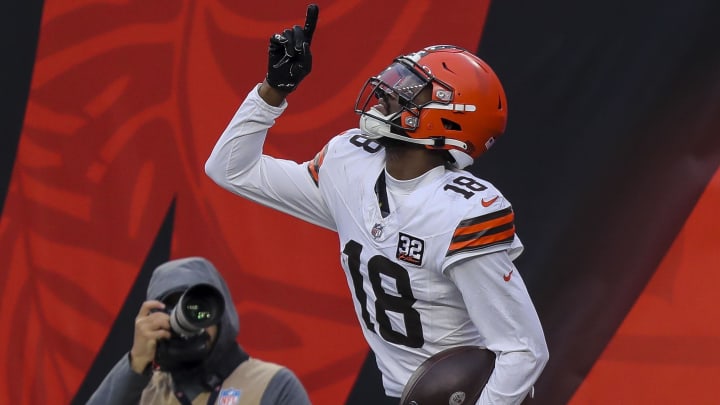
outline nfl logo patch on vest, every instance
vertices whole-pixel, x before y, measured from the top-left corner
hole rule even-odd
[[[223,389],[220,393],[217,404],[222,405],[238,405],[239,401],[242,394],[240,389],[228,388],[227,389]]]

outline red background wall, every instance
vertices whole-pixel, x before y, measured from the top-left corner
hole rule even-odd
[[[222,192],[203,175],[203,162],[243,96],[264,76],[268,35],[302,21],[306,2],[156,1],[29,1],[4,13],[8,61],[3,69],[5,138],[0,143],[4,202],[0,226],[0,364],[0,404],[82,403],[130,344],[132,323],[152,267],[171,257],[205,255],[221,269],[232,288],[241,319],[240,342],[252,355],[288,365],[300,376],[316,405],[371,403],[377,377],[357,323],[341,269],[335,235]],[[719,306],[713,302],[719,240],[718,196],[720,60],[716,46],[718,7],[713,1],[624,3],[618,0],[590,6],[567,1],[536,2],[321,1],[320,22],[313,45],[314,70],[290,100],[290,107],[274,129],[266,147],[268,153],[300,161],[309,159],[333,135],[357,123],[351,107],[362,83],[399,54],[432,44],[453,43],[476,51],[494,67],[506,85],[511,113],[507,136],[471,170],[499,185],[516,206],[519,232],[528,249],[518,263],[544,322],[552,359],[537,386],[537,404],[716,403],[712,382],[720,378]]]

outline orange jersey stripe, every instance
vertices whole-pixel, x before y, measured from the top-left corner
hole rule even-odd
[[[514,238],[515,231],[514,224],[514,213],[511,206],[501,210],[477,217],[468,219],[461,221],[454,233],[449,247],[446,256],[448,256],[465,251],[471,251],[480,249],[503,243],[510,243]]]
[[[313,164],[313,161],[309,161],[307,165],[307,170],[316,186],[319,184],[319,167]]]
[[[307,167],[308,171],[314,182],[317,186],[319,183],[319,174],[320,168],[324,160],[325,155],[328,149],[328,145],[326,145],[321,151],[317,153],[313,160],[308,162]]]
[[[491,246],[500,243],[511,242],[514,238],[515,230],[513,226],[512,228],[505,230],[501,232],[469,240],[451,243],[447,255],[457,254],[461,251],[468,251],[475,250]]]

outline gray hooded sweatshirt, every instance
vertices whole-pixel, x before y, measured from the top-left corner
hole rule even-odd
[[[225,310],[221,318],[217,338],[211,352],[202,365],[183,376],[172,376],[166,372],[147,370],[140,375],[131,369],[129,351],[118,361],[89,400],[88,405],[174,405],[183,404],[175,396],[174,391],[181,391],[193,405],[208,404],[209,399],[215,397],[214,403],[231,403],[239,405],[310,405],[308,395],[300,381],[292,371],[285,367],[249,357],[236,342],[239,330],[239,319],[226,283],[220,274],[208,260],[200,257],[192,257],[169,261],[156,268],[150,280],[147,292],[147,299],[159,299],[170,292],[179,291],[197,284],[211,284],[221,292],[225,301]],[[209,395],[213,390],[217,391],[213,396]]]

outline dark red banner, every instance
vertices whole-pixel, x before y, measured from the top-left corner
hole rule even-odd
[[[293,0],[252,3],[224,0],[168,1],[27,0],[1,10],[3,73],[0,77],[0,208],[0,404],[83,404],[111,366],[131,347],[133,321],[151,270],[165,259],[200,254],[213,261],[229,281],[241,320],[240,343],[254,356],[290,366],[302,380],[316,405],[368,405],[380,391],[378,376],[355,316],[335,234],[230,195],[204,176],[204,160],[245,94],[264,77],[269,35],[302,21],[307,3]],[[717,0],[579,2],[566,0],[474,2],[348,0],[320,3],[320,20],[313,43],[314,70],[289,100],[291,105],[270,133],[265,152],[297,161],[310,160],[332,135],[358,124],[352,107],[362,84],[400,54],[433,44],[452,43],[476,51],[499,74],[508,95],[509,130],[470,170],[498,186],[516,210],[516,229],[527,249],[516,262],[538,310],[550,348],[550,361],[537,383],[533,404],[717,404],[714,382],[720,380],[720,314],[715,299],[720,240],[720,56]]]
[[[0,289],[2,311],[0,339],[0,403],[68,403],[80,386],[124,303],[172,202],[176,201],[171,257],[201,255],[211,259],[225,275],[236,298],[242,324],[240,342],[254,356],[288,365],[302,378],[315,404],[336,404],[346,398],[369,351],[360,332],[338,257],[337,242],[333,234],[239,199],[218,188],[204,175],[203,164],[213,145],[245,94],[265,76],[268,39],[273,33],[303,21],[306,2],[171,1],[73,2],[45,0],[40,34],[25,121],[3,211],[0,234],[3,267],[11,269]],[[398,55],[437,43],[453,43],[473,50],[479,41],[488,1],[480,1],[449,8],[438,2],[423,0],[414,2],[352,1],[320,3],[321,14],[313,46],[314,71],[290,100],[291,106],[274,129],[266,151],[300,161],[310,159],[330,137],[356,124],[353,102],[366,77],[376,74]],[[116,352],[117,360],[129,346]]]

